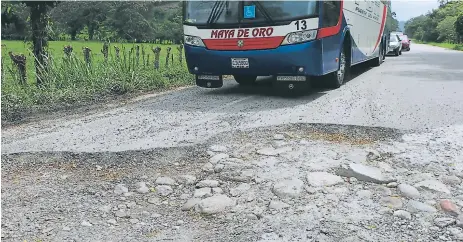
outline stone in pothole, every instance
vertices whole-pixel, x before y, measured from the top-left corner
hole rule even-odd
[[[86,221],[82,221],[81,224],[83,226],[92,226],[92,224],[90,222]]]
[[[155,197],[152,197],[148,198],[147,202],[151,204],[153,204],[157,205],[161,204],[161,202],[159,198]]]
[[[434,220],[434,224],[439,227],[441,228],[449,226],[455,223],[455,219],[451,218],[443,217],[439,217],[441,218],[437,218]]]
[[[180,183],[188,185],[194,184],[196,180],[196,177],[192,175],[182,175],[177,178],[177,179]]]
[[[409,212],[402,210],[396,210],[393,214],[394,216],[404,219],[410,220],[411,218],[411,214]]]
[[[295,178],[289,180],[285,180],[278,182],[274,185],[272,191],[273,189],[274,194],[281,198],[294,198],[299,196],[302,192],[304,185],[303,181],[299,179]]]
[[[408,211],[413,213],[422,212],[433,213],[437,212],[437,209],[431,206],[421,202],[413,200],[409,200],[407,205]]]
[[[460,213],[460,211],[458,207],[451,201],[447,199],[444,199],[439,202],[439,204],[440,208],[446,213],[453,216],[458,216]]]
[[[128,192],[128,188],[123,184],[119,184],[115,186],[114,193],[118,195],[123,194]]]
[[[314,187],[328,186],[332,186],[334,185],[343,183],[345,181],[339,176],[335,175],[325,172],[309,172],[307,175],[307,180],[310,185]]]
[[[401,198],[399,197],[395,197],[392,196],[388,197],[384,197],[380,200],[388,207],[394,209],[402,208],[403,204]]]
[[[284,135],[280,134],[275,134],[274,137],[275,140],[284,140],[285,139]]]
[[[201,198],[204,197],[212,195],[212,191],[210,187],[203,187],[205,188],[200,188],[195,190],[193,197]]]
[[[274,156],[278,155],[278,154],[277,150],[272,147],[266,147],[268,148],[259,149],[257,152],[258,154],[263,155],[270,156]]]
[[[149,192],[149,188],[147,187],[145,182],[138,182],[137,185],[137,192],[144,194]]]
[[[191,209],[202,200],[199,198],[192,198],[190,199],[183,205],[181,210],[183,211],[187,211]]]
[[[220,145],[213,145],[209,147],[209,150],[215,152],[225,152],[227,151],[227,147]]]
[[[199,182],[198,182],[196,186],[197,187],[201,188],[208,187],[215,188],[213,187],[218,187],[219,185],[219,181],[215,180],[203,180]]]
[[[415,188],[416,187],[429,190],[436,192],[442,192],[447,194],[451,194],[450,190],[448,189],[446,185],[436,180],[426,180],[415,184]]]
[[[235,205],[235,201],[227,196],[222,194],[218,195],[215,195],[211,197],[206,198],[202,200],[198,203],[197,210],[198,212],[206,214],[214,214],[222,212],[234,206]]]
[[[214,187],[216,188],[212,188],[212,192],[215,194],[222,194],[223,192],[222,188],[218,187]]]
[[[210,158],[209,162],[213,164],[216,164],[222,160],[226,159],[230,157],[228,154],[220,153],[221,154],[214,155],[214,156]]]
[[[444,184],[453,185],[457,185],[461,184],[461,179],[454,175],[450,175],[452,176],[443,176],[441,179]]]
[[[115,214],[116,217],[124,218],[129,217],[129,216],[125,210],[123,209],[121,209],[115,212]]]
[[[243,194],[248,191],[251,187],[248,183],[243,183],[238,186],[238,187],[230,189],[230,195],[235,197]]]
[[[325,171],[332,168],[336,167],[340,165],[340,161],[338,160],[331,159],[326,157],[316,157],[303,164],[308,167],[309,170],[314,171]]]
[[[348,177],[354,177],[361,181],[369,182],[379,184],[387,184],[392,182],[396,182],[396,179],[389,178],[382,173],[381,169],[374,167],[372,167],[357,163],[351,163],[347,168],[341,167],[337,168],[336,174],[341,176]]]
[[[162,196],[166,196],[170,195],[173,191],[173,190],[170,186],[166,185],[158,185],[160,186],[156,186],[155,190],[157,194]]]
[[[214,171],[214,167],[212,163],[209,162],[207,163],[202,167],[202,171],[209,172],[213,173]]]
[[[169,177],[158,177],[155,182],[158,185],[175,185],[175,180]]]
[[[410,185],[403,183],[398,186],[398,189],[403,196],[409,198],[416,198],[420,197],[420,194],[418,190],[414,187]]]
[[[278,210],[283,209],[291,206],[283,202],[279,201],[272,200],[269,205],[269,209],[270,209]]]

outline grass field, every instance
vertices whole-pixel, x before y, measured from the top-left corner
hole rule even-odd
[[[180,65],[178,45],[139,44],[139,55],[137,59],[135,48],[136,44],[126,43],[122,44],[116,43],[110,43],[108,60],[106,62],[102,53],[103,43],[99,42],[83,42],[77,41],[69,42],[57,41],[49,43],[50,59],[47,72],[43,78],[45,83],[44,87],[37,87],[34,63],[34,57],[31,52],[31,43],[26,43],[19,41],[2,41],[2,120],[11,121],[17,121],[35,111],[53,111],[66,107],[83,105],[98,102],[110,97],[164,89],[193,84],[194,78],[187,70],[185,60]],[[8,54],[9,50],[16,54],[24,54],[27,59],[27,84],[21,86],[17,69],[13,64]],[[156,47],[161,47],[159,68],[157,71],[154,67],[154,55],[152,48]],[[83,47],[91,48],[91,62],[89,66],[84,62]],[[73,48],[73,53],[70,58],[65,58],[63,47],[70,44]],[[165,66],[168,47],[171,47],[171,54],[174,58],[169,58],[169,67]],[[114,46],[120,47],[120,58],[116,58],[116,53]]]
[[[459,44],[445,43],[427,42],[426,42],[415,40],[412,41],[416,43],[426,44],[434,46],[436,46],[448,49],[457,50],[463,51],[463,44]]]
[[[73,48],[73,53],[83,61],[84,59],[83,48],[87,47],[91,49],[91,59],[95,62],[103,62],[104,57],[101,51],[103,47],[103,42],[73,41],[50,41],[48,50],[54,59],[62,59],[65,55],[63,50],[64,46],[71,45]],[[34,58],[31,52],[32,45],[30,42],[1,40],[2,48],[2,56],[4,63],[4,67],[7,68],[12,66],[12,62],[8,54],[9,50],[16,54],[22,54],[26,55],[27,59],[28,80],[30,83],[35,82],[35,77]],[[179,51],[177,49],[178,45],[168,45],[150,44],[142,43],[144,44],[120,43],[110,43],[109,50],[109,58],[115,58],[115,46],[119,47],[121,52],[124,47],[126,52],[138,45],[140,46],[140,55],[142,55],[142,47],[145,52],[145,63],[149,57],[149,64],[154,67],[154,54],[151,48],[160,47],[162,48],[160,58],[160,66],[164,66],[168,47],[171,47],[171,51],[174,55],[174,61],[178,63],[178,55]],[[140,57],[140,62],[142,62],[142,57]]]

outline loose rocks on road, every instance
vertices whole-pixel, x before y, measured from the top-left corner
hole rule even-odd
[[[314,131],[299,124],[243,133],[228,134],[211,140],[205,145],[119,154],[16,154],[2,157],[5,162],[2,168],[2,239],[6,241],[32,241],[37,238],[46,241],[62,241],[87,239],[94,241],[151,241],[155,240],[188,241],[298,241],[459,241],[463,240],[462,223],[463,188],[461,183],[463,148],[462,127],[430,131],[426,133],[401,134],[394,130],[376,130],[375,142],[357,143],[358,136],[370,132],[364,127],[345,127],[334,129],[330,126],[318,126],[316,139],[307,134]],[[102,161],[104,169],[95,170],[94,160]],[[345,137],[342,142],[334,141],[332,137]]]

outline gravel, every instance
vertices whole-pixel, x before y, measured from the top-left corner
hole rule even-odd
[[[463,219],[460,210],[463,200],[460,178],[463,173],[462,154],[463,127],[451,127],[419,133],[415,132],[404,133],[394,130],[349,126],[313,125],[297,124],[222,135],[199,145],[117,153],[27,153],[2,156],[2,241],[80,241],[84,238],[91,241],[193,241],[369,241],[414,241],[418,238],[424,241],[457,241],[463,238]],[[227,154],[213,166],[209,159],[219,154]],[[284,142],[275,147],[275,140],[282,141],[274,134],[283,134]],[[95,163],[104,168],[97,172]],[[359,139],[367,140],[359,145]],[[223,167],[214,171],[217,166]]]

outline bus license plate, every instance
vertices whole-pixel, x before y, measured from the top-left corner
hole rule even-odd
[[[249,63],[248,58],[233,58],[231,59],[232,63],[232,68],[249,68]]]

